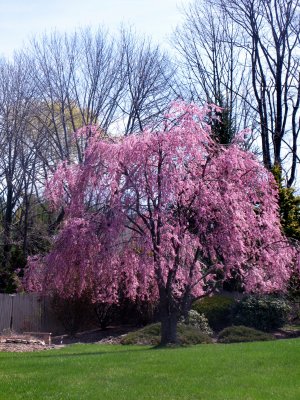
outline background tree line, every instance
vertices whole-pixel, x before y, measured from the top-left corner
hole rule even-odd
[[[63,218],[64,210],[53,213],[43,198],[44,182],[61,160],[82,162],[86,141],[81,137],[74,140],[71,134],[83,125],[97,124],[105,135],[134,134],[149,126],[157,127],[171,101],[180,98],[198,103],[214,103],[222,107],[211,127],[217,141],[228,144],[237,133],[247,127],[252,128],[252,134],[247,137],[246,145],[259,155],[267,168],[275,171],[281,190],[283,224],[290,226],[286,231],[297,240],[299,233],[299,200],[294,196],[293,187],[297,182],[300,88],[299,65],[300,33],[298,0],[229,0],[198,0],[183,10],[184,20],[172,37],[172,57],[145,38],[138,37],[132,30],[123,28],[114,38],[104,30],[93,31],[89,29],[76,31],[72,35],[52,34],[31,42],[26,49],[15,54],[13,60],[0,59],[0,261],[0,290],[13,291],[15,286],[15,269],[25,267],[27,255],[48,251],[50,239]],[[293,212],[288,212],[291,201]],[[295,225],[293,232],[287,230]]]

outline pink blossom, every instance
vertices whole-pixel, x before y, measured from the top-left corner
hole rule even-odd
[[[171,306],[180,313],[186,306],[186,302],[214,291],[218,283],[231,277],[234,272],[241,277],[245,290],[265,292],[285,289],[295,258],[299,256],[295,249],[282,234],[278,211],[278,194],[274,178],[251,153],[245,151],[238,146],[239,139],[230,146],[224,147],[211,140],[207,114],[213,106],[203,108],[178,102],[171,106],[163,131],[147,132],[110,141],[96,134],[90,138],[83,165],[60,164],[52,179],[47,184],[46,196],[54,207],[65,206],[66,219],[48,255],[28,260],[29,267],[26,274],[26,286],[29,290],[57,292],[66,297],[80,296],[84,292],[91,293],[93,301],[108,302],[117,302],[119,292],[133,300],[137,298]],[[237,138],[245,136],[243,131]]]

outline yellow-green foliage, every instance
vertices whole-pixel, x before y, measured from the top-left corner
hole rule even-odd
[[[283,186],[282,179],[280,176],[280,170],[278,166],[275,166],[272,171],[276,181],[278,185],[279,195],[280,216],[282,228],[284,232],[287,237],[295,239],[300,240],[300,197],[295,194],[295,188],[288,188]]]
[[[234,303],[233,299],[225,296],[219,295],[215,295],[211,297],[206,297],[202,299],[195,301],[192,306],[192,309],[195,310],[200,314],[204,314],[208,320],[209,324],[213,329],[217,330],[229,324],[231,317],[231,311]]]

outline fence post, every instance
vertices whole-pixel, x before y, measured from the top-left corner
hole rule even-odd
[[[14,300],[14,296],[15,298],[16,294],[9,294],[9,296],[11,299],[10,315],[10,328],[9,326],[10,331],[12,331],[13,325],[13,314]]]

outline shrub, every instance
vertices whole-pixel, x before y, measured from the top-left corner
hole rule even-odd
[[[210,336],[205,333],[200,331],[198,328],[191,326],[183,324],[179,324],[178,327],[178,340],[180,344],[185,345],[192,345],[208,343],[212,343],[212,338],[211,340]]]
[[[273,340],[274,338],[273,336],[265,332],[260,331],[255,329],[244,326],[232,326],[226,328],[219,333],[218,337],[218,341],[222,343],[248,342],[257,341],[262,341]]]
[[[97,322],[101,329],[105,329],[109,324],[113,322],[117,315],[117,311],[118,311],[117,307],[115,304],[105,303],[95,303],[93,307]]]
[[[200,314],[196,311],[195,310],[191,310],[188,312],[188,316],[185,320],[183,316],[180,322],[188,326],[192,326],[199,329],[202,333],[209,335],[209,336],[213,334],[213,333],[210,327],[207,319],[204,314]]]
[[[296,324],[300,323],[300,300],[299,296],[292,298],[290,301],[291,310],[289,314],[289,321],[294,324],[295,322]]]
[[[152,324],[145,327],[136,331],[131,332],[127,334],[124,338],[121,339],[121,344],[140,344],[144,345],[145,344],[154,345],[158,345],[160,342],[160,325],[161,324],[157,323],[156,324]]]
[[[160,323],[156,323],[147,326],[137,331],[131,332],[126,335],[121,341],[121,344],[127,345],[131,344],[154,345],[159,345],[161,337],[160,334]],[[178,328],[177,332],[178,336],[178,343],[184,345],[198,344],[205,343],[210,343],[213,341],[209,336],[202,332],[197,328],[192,326],[188,326],[184,324],[178,324]]]
[[[55,316],[62,324],[65,330],[69,335],[73,336],[82,329],[86,330],[89,326],[94,326],[94,317],[92,305],[90,301],[89,296],[83,296],[79,298],[67,299],[63,299],[57,295],[53,295],[51,302],[51,306]]]
[[[232,308],[234,304],[234,300],[228,297],[220,295],[215,295],[215,296],[203,298],[194,302],[191,308],[196,311],[200,314],[204,314],[207,319],[210,326],[215,330],[220,330],[225,326],[231,323],[231,314]]]
[[[237,325],[243,325],[266,331],[270,331],[282,327],[287,322],[290,309],[290,307],[287,301],[278,297],[268,295],[262,296],[250,295],[237,302],[233,311],[233,323]]]

